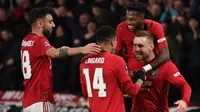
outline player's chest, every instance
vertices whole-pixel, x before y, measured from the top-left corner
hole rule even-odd
[[[153,88],[162,88],[164,83],[165,83],[164,78],[163,74],[164,76],[164,74],[161,73],[163,72],[158,69],[156,69],[151,71],[147,73],[146,74],[147,80],[145,81],[144,82],[142,86],[142,89],[140,90],[148,90],[149,91]]]
[[[131,44],[132,45],[133,44],[133,40],[135,36],[135,34],[131,32],[127,31],[124,31],[122,37],[124,38],[120,39],[124,42],[122,43],[125,43],[126,45]]]

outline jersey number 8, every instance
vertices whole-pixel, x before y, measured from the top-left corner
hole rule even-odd
[[[99,90],[98,92],[98,96],[101,97],[106,97],[107,95],[106,90],[105,92],[106,86],[105,82],[104,84],[103,75],[103,68],[96,68],[95,70],[93,82],[93,89],[97,89]],[[88,97],[92,97],[93,95],[92,96],[92,91],[90,81],[89,70],[90,69],[87,68],[83,69],[83,72],[85,76],[86,80],[87,87]]]
[[[22,61],[22,70],[24,77],[24,79],[30,79],[32,74],[31,73],[30,59],[29,52],[26,50],[22,51],[21,50],[21,55],[22,59],[21,57]]]

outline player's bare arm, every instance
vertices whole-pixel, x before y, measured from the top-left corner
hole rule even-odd
[[[169,51],[168,47],[167,47],[163,48],[163,49],[159,51],[159,53],[157,57],[155,57],[155,60],[151,63],[150,64],[152,67],[152,69],[156,68],[166,62],[170,59],[169,52]]]
[[[101,50],[99,46],[94,43],[90,43],[92,44],[89,44],[83,47],[71,48],[66,46],[59,48],[55,49],[57,48],[50,48],[46,51],[46,55],[52,58],[63,58],[63,57],[75,55],[80,54],[91,54],[89,53],[95,54],[99,53]]]

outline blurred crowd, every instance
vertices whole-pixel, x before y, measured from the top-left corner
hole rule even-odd
[[[125,12],[124,5],[130,1],[128,0],[0,0],[0,90],[23,90],[23,76],[21,71],[20,54],[20,48],[22,39],[30,32],[29,19],[28,11],[35,7],[52,7],[54,11],[54,20],[56,27],[51,38],[49,38],[52,45],[57,48],[62,46],[79,47],[95,41],[94,33],[99,26],[105,25],[109,25],[115,28],[120,22],[125,20]],[[200,81],[198,81],[200,74],[200,29],[199,25],[200,17],[200,0],[137,0],[144,3],[146,7],[146,13],[145,15],[147,19],[151,19],[161,23],[164,29],[165,35],[168,41],[171,59],[174,61],[187,81],[192,86],[193,92],[199,92],[198,87]],[[78,55],[76,56],[69,57],[62,59],[56,59],[52,60],[53,72],[54,79],[53,86],[53,92],[66,92],[78,94],[81,92],[79,81],[79,62],[83,55]]]

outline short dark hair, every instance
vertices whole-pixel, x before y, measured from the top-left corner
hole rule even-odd
[[[145,30],[140,30],[136,31],[135,37],[147,37],[150,41],[151,39],[153,43],[154,41],[154,37],[153,33],[150,32]]]
[[[100,26],[102,27],[98,28],[95,34],[97,43],[101,42],[105,42],[109,40],[113,39],[114,36],[116,36],[115,29],[110,26]]]
[[[30,19],[30,22],[31,26],[35,21],[36,23],[37,19],[43,18],[48,14],[49,14],[53,15],[53,11],[52,8],[45,7],[43,8],[35,8],[30,11],[29,15]]]
[[[127,4],[125,5],[125,9],[130,11],[134,11],[142,13],[145,13],[145,7],[143,3],[142,2],[138,2],[134,0],[132,1],[131,1]]]

